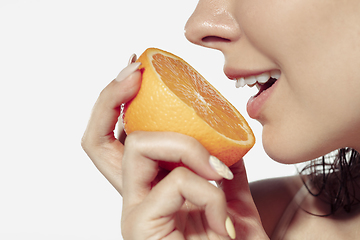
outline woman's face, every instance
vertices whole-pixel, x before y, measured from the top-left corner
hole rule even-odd
[[[279,162],[290,163],[300,162],[318,157],[338,148],[347,146],[360,150],[360,141],[357,139],[360,133],[360,0],[211,0],[200,0],[196,9],[185,27],[187,37],[190,41],[207,47],[221,50],[225,57],[224,73],[231,79],[238,79],[277,71],[281,73],[276,83],[248,103],[248,114],[259,121],[263,126],[263,145],[268,155]]]

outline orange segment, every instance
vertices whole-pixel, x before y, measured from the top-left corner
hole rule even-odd
[[[143,63],[140,67],[143,73],[143,78],[141,87],[136,97],[131,101],[125,105],[123,116],[124,128],[127,134],[137,130],[146,131],[170,131],[177,132],[191,136],[195,138],[212,154],[229,166],[240,160],[250,149],[255,144],[255,139],[252,131],[248,124],[241,114],[209,83],[194,69],[182,59],[170,53],[154,48],[148,48],[140,57],[137,61]]]
[[[204,78],[188,65],[182,61],[165,56],[161,54],[154,54],[152,62],[153,66],[167,87],[186,104],[194,109],[197,114],[213,128],[220,133],[235,140],[245,140],[248,138],[248,134],[240,124],[243,119],[238,119],[238,116],[233,114],[233,110],[226,99],[221,96]]]

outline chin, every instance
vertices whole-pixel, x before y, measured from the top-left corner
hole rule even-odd
[[[304,141],[298,138],[289,136],[289,134],[272,134],[264,128],[262,140],[264,149],[268,156],[272,159],[280,163],[287,164],[294,164],[304,162],[315,159],[329,153],[327,152],[315,147],[317,145],[308,141],[304,142]]]

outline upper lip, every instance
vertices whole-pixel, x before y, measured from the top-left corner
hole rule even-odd
[[[236,80],[242,78],[250,77],[251,76],[255,76],[259,75],[263,73],[270,72],[271,70],[272,69],[266,70],[253,70],[241,69],[225,68],[224,71],[225,75],[230,79],[232,80]]]

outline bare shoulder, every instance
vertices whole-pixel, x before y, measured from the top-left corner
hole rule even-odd
[[[250,183],[250,187],[255,203],[257,207],[265,230],[270,237],[271,235],[286,208],[293,198],[294,196],[302,186],[302,182],[299,176],[293,176],[289,177],[286,177],[262,180]]]

